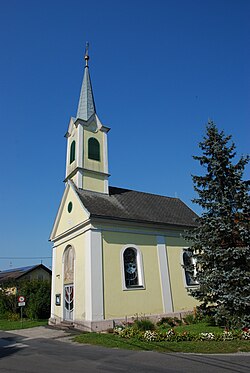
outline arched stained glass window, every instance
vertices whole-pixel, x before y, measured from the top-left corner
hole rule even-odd
[[[96,139],[92,137],[88,139],[88,158],[93,160],[100,161],[100,145],[97,139]]]
[[[127,248],[124,252],[123,256],[124,260],[125,283],[127,288],[139,285],[138,276],[137,254],[137,251],[133,248]]]
[[[72,321],[73,319],[74,303],[74,280],[75,254],[74,250],[72,246],[68,246],[65,250],[63,259],[64,261],[64,306],[63,317],[65,320],[69,320]]]
[[[192,251],[188,249],[185,249],[183,252],[183,266],[185,274],[186,285],[189,286],[197,285],[197,283],[195,279],[195,268],[196,270],[195,264],[195,260],[194,260]]]
[[[70,148],[70,165],[74,160],[75,162],[75,141],[72,141]]]
[[[72,246],[68,246],[65,251],[64,256],[64,283],[73,283],[74,279],[74,250]]]

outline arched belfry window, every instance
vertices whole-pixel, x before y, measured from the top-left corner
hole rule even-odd
[[[72,141],[70,148],[70,165],[74,160],[75,162],[75,141]]]
[[[97,139],[96,139],[92,137],[88,139],[88,158],[93,160],[100,161],[100,145]]]
[[[193,252],[189,249],[184,249],[183,252],[183,267],[184,269],[186,286],[193,286],[198,284],[195,278],[196,274],[196,264],[195,260],[193,256]]]
[[[123,283],[123,289],[142,288],[144,287],[143,271],[142,264],[142,258],[141,253],[139,249],[135,247],[127,247],[122,250],[121,260],[122,260]]]

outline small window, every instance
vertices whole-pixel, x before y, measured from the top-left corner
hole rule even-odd
[[[186,286],[193,286],[198,284],[196,280],[195,281],[196,271],[196,265],[195,260],[193,256],[193,252],[189,249],[184,249],[183,252],[183,267],[184,269]]]
[[[134,247],[128,247],[122,251],[122,255],[121,257],[122,261],[123,281],[123,288],[124,290],[128,289],[137,288],[143,288],[144,286],[143,276],[142,259],[140,250]]]
[[[92,137],[88,141],[88,158],[93,160],[100,161],[100,145],[97,139],[96,139]]]
[[[70,201],[68,204],[68,208],[67,208],[69,213],[71,213],[71,212],[73,208],[73,203]]]
[[[74,160],[75,162],[75,142],[74,140],[71,144],[70,149],[70,165]]]

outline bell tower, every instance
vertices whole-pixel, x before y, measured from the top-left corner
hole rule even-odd
[[[108,154],[107,135],[109,128],[103,125],[100,121],[96,113],[96,109],[89,71],[89,61],[88,44],[87,42],[85,53],[85,66],[77,113],[76,118],[71,117],[69,124],[68,130],[65,136],[67,140],[66,173],[65,181],[72,180],[77,187],[83,189],[108,194]]]

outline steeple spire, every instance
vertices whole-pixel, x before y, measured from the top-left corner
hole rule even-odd
[[[96,112],[93,93],[92,88],[91,81],[89,73],[89,68],[88,64],[89,58],[89,44],[87,41],[85,51],[85,64],[84,75],[81,90],[78,106],[77,114],[77,118],[82,119],[86,121]]]

